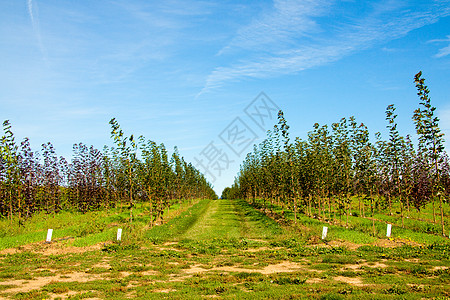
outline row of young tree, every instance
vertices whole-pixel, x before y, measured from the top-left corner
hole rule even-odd
[[[308,133],[307,141],[297,137],[292,143],[289,136],[289,128],[281,110],[278,115],[278,124],[268,132],[267,138],[253,149],[246,157],[232,187],[224,189],[222,198],[244,198],[254,202],[258,199],[262,199],[264,207],[267,202],[277,203],[292,210],[296,221],[298,212],[323,218],[335,218],[338,213],[340,217],[346,215],[346,226],[352,209],[359,209],[359,214],[365,216],[369,207],[373,219],[374,209],[384,209],[392,215],[392,206],[399,207],[403,226],[405,214],[412,208],[419,210],[429,203],[433,203],[433,219],[439,214],[442,233],[445,235],[445,225],[444,205],[448,204],[448,197],[450,193],[450,170],[449,159],[444,150],[443,134],[438,127],[439,119],[434,115],[435,109],[431,104],[428,89],[420,71],[414,79],[420,100],[419,108],[414,111],[413,119],[418,136],[418,147],[414,146],[409,136],[402,137],[397,128],[395,109],[394,105],[389,105],[386,110],[387,129],[390,137],[385,141],[378,132],[375,143],[370,140],[368,128],[363,124],[358,124],[354,117],[344,118],[331,126],[315,124],[313,130]],[[351,198],[359,198],[358,208],[353,207]]]
[[[63,157],[58,157],[51,143],[43,144],[40,152],[34,152],[27,137],[17,145],[9,120],[3,123],[4,134],[0,142],[0,217],[18,218],[21,222],[40,210],[49,213],[56,213],[61,210],[74,208],[83,212],[96,209],[114,207],[118,205],[128,207],[130,211],[130,222],[133,218],[133,208],[136,202],[147,202],[152,222],[162,220],[164,210],[176,201],[198,198],[217,198],[211,185],[206,179],[191,163],[187,163],[180,155],[176,146],[171,157],[163,144],[158,144],[141,136],[136,141],[133,136],[125,136],[116,119],[111,119],[111,133],[115,146],[111,147],[105,146],[102,151],[81,143],[73,145],[73,157],[70,163]]]

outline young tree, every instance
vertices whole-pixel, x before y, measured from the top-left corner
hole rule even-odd
[[[390,170],[389,177],[392,183],[391,185],[392,189],[389,193],[391,195],[395,195],[398,200],[400,204],[401,209],[401,213],[402,227],[404,226],[404,205],[402,197],[402,177],[401,170],[403,169],[403,165],[401,152],[404,147],[403,145],[404,143],[403,137],[401,137],[397,129],[397,124],[395,120],[397,116],[395,113],[395,108],[393,103],[386,108],[386,119],[388,122],[387,128],[389,129],[389,140],[387,146],[388,159],[390,163],[389,170]]]
[[[16,145],[14,135],[11,130],[11,125],[7,119],[3,124],[4,135],[2,137],[0,147],[0,151],[2,166],[2,188],[4,192],[3,199],[7,199],[7,201],[2,201],[3,213],[9,215],[11,221],[17,206],[19,207],[19,220],[20,218],[21,204],[20,197],[17,197],[17,192],[19,185],[18,151],[18,146]]]
[[[133,135],[127,138],[121,129],[119,124],[115,118],[114,118],[109,121],[111,128],[111,136],[116,144],[120,153],[120,157],[126,182],[124,182],[124,185],[128,191],[129,206],[130,214],[130,223],[133,219],[133,208],[134,204],[133,197],[133,190],[135,181],[133,177],[134,177],[134,170],[136,161],[137,153],[137,146],[134,139]],[[127,145],[128,141],[131,144]]]
[[[333,163],[334,181],[334,192],[336,193],[340,210],[345,209],[346,213],[346,226],[348,226],[348,222],[350,206],[351,180],[352,182],[352,144],[350,139],[348,127],[346,118],[342,118],[339,123],[332,124],[333,134],[333,155],[334,159]],[[351,126],[354,122],[354,119],[353,117],[350,118]],[[360,213],[361,211],[361,204],[360,206]]]
[[[444,150],[444,136],[439,127],[439,118],[433,115],[436,108],[431,105],[431,100],[429,96],[429,89],[425,84],[425,80],[422,76],[422,72],[421,71],[415,75],[414,80],[420,101],[419,106],[414,112],[413,118],[417,132],[419,136],[419,152],[425,158],[433,172],[433,198],[437,197],[439,201],[442,234],[445,235],[443,201],[443,195],[444,191],[441,182],[439,165],[441,161],[442,154]]]

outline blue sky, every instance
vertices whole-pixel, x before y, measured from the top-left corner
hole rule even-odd
[[[60,155],[70,158],[73,143],[83,142],[101,149],[105,145],[111,145],[109,120],[115,116],[127,134],[142,135],[172,149],[176,144],[187,161],[205,161],[214,154],[222,165],[220,172],[212,167],[209,177],[218,193],[232,182],[246,153],[252,149],[245,138],[234,140],[242,149],[235,151],[229,147],[229,130],[240,127],[251,133],[248,142],[260,142],[266,130],[272,126],[269,113],[262,129],[244,111],[262,91],[271,99],[271,103],[283,110],[291,128],[290,135],[305,138],[314,123],[329,124],[353,115],[368,126],[372,136],[379,130],[386,136],[385,107],[393,102],[397,108],[399,128],[402,135],[415,133],[411,116],[418,102],[412,77],[422,69],[447,140],[450,140],[450,1],[353,1],[291,0],[269,1],[75,1],[14,0],[0,2],[0,121],[10,119],[18,142],[27,136],[37,151],[44,142],[51,141]]]

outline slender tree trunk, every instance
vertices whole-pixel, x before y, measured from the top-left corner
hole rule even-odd
[[[393,216],[392,215],[392,205],[390,193],[389,193],[387,197],[388,197],[389,209],[389,215]]]
[[[372,195],[370,198],[371,206],[372,220],[373,234],[375,238],[376,235],[375,225],[374,210],[374,205]]]
[[[296,197],[294,193],[294,221],[296,225],[297,222],[297,195]]]
[[[358,197],[359,203],[358,202],[359,206],[359,215],[362,216],[363,215],[362,212],[361,201],[362,203],[361,198],[362,197]]]
[[[440,209],[441,221],[442,235],[445,236],[444,219],[443,202],[442,197],[440,194],[439,197]]]
[[[170,201],[168,198],[167,211],[168,209],[167,214],[167,218],[169,218],[170,210]]]
[[[331,215],[332,213],[331,204],[331,200],[329,196],[327,197],[328,199],[328,203],[329,217],[330,221],[332,219]]]
[[[333,223],[336,219],[336,197],[333,196],[332,201],[333,199]]]
[[[433,213],[432,211],[433,217],[433,222],[436,223],[437,223],[436,221],[435,206],[435,201],[433,197],[432,202],[432,209]]]
[[[320,196],[319,195],[318,208],[318,218],[320,218],[322,213],[321,204],[322,200]]]
[[[402,199],[400,195],[399,199],[401,211],[402,229],[403,227],[404,229],[404,218],[403,209],[404,211],[403,206],[404,206],[402,200]]]
[[[296,225],[297,221],[297,199],[294,195],[294,222]]]
[[[312,200],[312,196],[310,193],[308,196],[308,205],[309,211],[308,216],[311,217],[312,213],[312,202],[311,204]]]
[[[346,227],[348,227],[349,218],[350,210],[350,201],[348,193],[346,195],[346,204],[347,208],[346,217]]]
[[[151,193],[150,186],[148,189],[149,196],[150,212],[150,228],[154,227],[153,226],[153,206],[152,202]]]
[[[133,193],[132,176],[132,170],[130,164],[129,166],[129,175],[130,193],[129,199],[130,201],[130,223],[132,223],[133,217]]]
[[[10,217],[9,215],[10,219],[10,223],[12,224],[13,213],[12,198],[12,192],[10,188],[9,193],[9,203]]]
[[[365,205],[363,200],[362,205],[362,217],[365,218]],[[372,200],[372,195],[371,197],[371,202]]]
[[[406,198],[407,210],[409,216],[410,213],[410,205],[409,196],[407,196]],[[407,194],[409,195],[409,191]]]

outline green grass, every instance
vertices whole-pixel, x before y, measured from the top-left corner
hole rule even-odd
[[[174,218],[167,223],[160,226],[156,226],[146,233],[145,237],[151,241],[155,243],[161,243],[174,238],[178,237],[182,235],[194,225],[198,220],[207,210],[209,205],[212,200],[202,200],[197,203],[190,209],[184,212],[180,215]]]
[[[448,243],[449,239],[438,233],[440,229],[440,225],[411,218],[404,218],[404,227],[401,226],[401,219],[398,215],[394,216],[389,216],[379,211],[375,214],[375,236],[373,233],[373,225],[371,219],[362,217],[357,209],[358,207],[358,200],[353,198],[352,213],[349,217],[349,227],[344,227],[346,216],[336,216],[336,219],[330,219],[327,210],[326,214],[327,218],[326,220],[309,217],[301,213],[297,214],[297,222],[308,227],[315,236],[321,236],[323,226],[328,227],[328,233],[327,240],[343,240],[358,244],[365,244],[372,243],[380,239],[387,239],[386,234],[386,229],[387,223],[393,224],[391,238],[395,240],[401,240],[419,243],[419,244],[430,245],[437,243]],[[267,209],[279,216],[281,216],[292,224],[294,221],[294,213],[291,211],[278,205],[266,202]],[[420,216],[430,219],[432,215],[431,212],[431,205],[426,206],[428,207],[423,208]],[[262,209],[262,200],[257,200],[255,207]],[[417,217],[417,213],[413,208],[409,214]],[[313,208],[313,214],[319,215],[318,211]],[[395,212],[398,204],[394,203],[393,211]],[[371,215],[367,211],[366,216]]]
[[[0,250],[8,248],[14,248],[34,243],[45,241],[48,229],[53,229],[52,241],[57,241],[63,239],[69,239],[68,245],[79,247],[84,247],[89,246],[103,242],[110,242],[116,239],[117,228],[123,228],[123,241],[142,241],[145,230],[151,222],[148,212],[148,206],[143,204],[137,206],[134,210],[133,222],[130,225],[129,218],[129,211],[126,209],[121,210],[118,208],[106,210],[92,211],[84,213],[73,211],[63,211],[57,214],[52,214],[38,213],[24,223],[24,225],[19,225],[16,219],[11,220],[0,219]],[[166,218],[172,218],[183,211],[188,210],[189,204],[183,203],[184,204],[177,203],[171,206],[170,216],[166,216]]]
[[[3,222],[0,228],[11,233],[22,247],[16,254],[0,254],[0,299],[79,299],[88,298],[111,299],[200,299],[214,297],[222,299],[445,299],[450,297],[450,244],[441,239],[436,244],[429,241],[421,246],[404,245],[400,247],[388,248],[379,246],[379,237],[371,236],[371,221],[357,217],[351,217],[351,225],[362,226],[360,230],[329,224],[300,214],[297,223],[293,223],[289,212],[284,213],[286,220],[279,223],[241,200],[202,200],[191,206],[184,204],[171,207],[170,216],[165,224],[150,228],[145,206],[137,206],[133,223],[128,222],[128,211],[109,210],[82,214],[66,212],[55,216],[38,216],[25,225],[27,229],[6,226]],[[102,242],[100,249],[49,255],[46,250],[55,248],[91,246]],[[58,225],[53,233],[73,237],[67,240],[56,240],[50,244],[43,244],[48,224]],[[323,225],[329,226],[328,241],[330,245],[336,240],[354,243],[356,247],[329,245],[319,241]],[[123,242],[113,242],[118,226],[123,229]],[[36,236],[36,247],[27,247],[27,235]],[[5,249],[7,242],[3,235],[0,243]],[[398,234],[411,234],[407,231],[392,231]],[[281,208],[274,207],[275,213],[281,214]],[[16,287],[23,290],[11,290]]]

